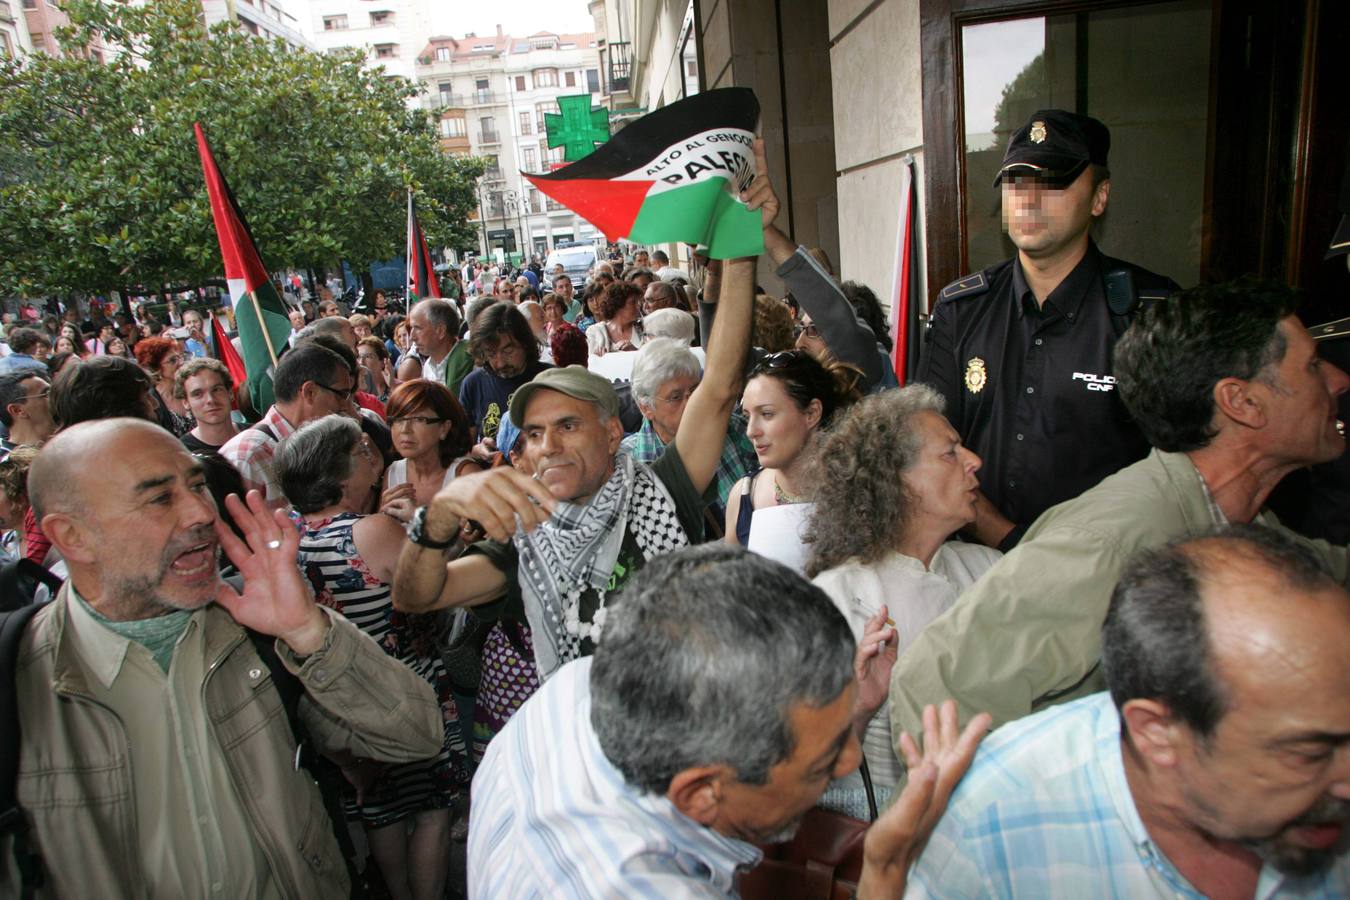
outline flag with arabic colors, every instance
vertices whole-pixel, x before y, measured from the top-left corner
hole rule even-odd
[[[406,283],[409,308],[420,299],[437,298],[441,296],[434,269],[432,257],[423,233],[416,217],[412,192],[409,189],[407,204]]]
[[[245,384],[250,401],[259,416],[264,415],[273,402],[272,374],[278,355],[286,349],[291,330],[288,311],[261,260],[243,215],[211,152],[200,123],[194,123],[195,134],[230,294],[247,377]]]
[[[682,243],[707,245],[710,258],[722,259],[757,255],[763,252],[761,213],[750,211],[738,196],[754,177],[753,144],[760,106],[750,88],[727,88],[702,93],[666,106],[628,125],[586,157],[547,175],[524,174],[537,189],[593,224],[611,241],[623,239],[642,244]]]

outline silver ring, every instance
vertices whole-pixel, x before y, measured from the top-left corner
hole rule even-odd
[[[274,540],[267,542],[266,546],[271,549],[278,549],[282,544],[281,540]]]

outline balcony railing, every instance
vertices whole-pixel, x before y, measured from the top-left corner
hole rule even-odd
[[[627,42],[610,42],[608,46],[609,56],[608,79],[609,88],[608,93],[613,94],[626,92],[630,90],[631,68],[631,45]]]
[[[470,101],[467,95],[443,92],[438,92],[432,95],[437,105],[448,108],[452,107],[457,108],[468,106]]]
[[[482,130],[479,134],[479,144],[500,144],[500,134],[494,130]]]
[[[471,102],[476,105],[495,104],[502,102],[498,94],[490,90],[476,90],[470,96]]]

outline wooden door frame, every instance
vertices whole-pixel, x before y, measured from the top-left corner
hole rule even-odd
[[[1315,139],[1329,111],[1325,84],[1321,97],[1315,92],[1325,67],[1328,28],[1315,26],[1334,14],[1338,23],[1346,19],[1344,11],[1330,12],[1337,4],[1311,0],[1280,7],[1293,8],[1279,23],[1281,33],[1269,38],[1270,90],[1257,107],[1243,112],[1266,136],[1236,154],[1215,134],[1219,118],[1233,119],[1234,91],[1221,82],[1248,48],[1236,46],[1247,15],[1264,12],[1260,0],[1215,0],[1211,45],[1211,94],[1207,139],[1201,274],[1202,281],[1252,271],[1265,277],[1289,277],[1300,283],[1309,259],[1304,229],[1310,207],[1308,171],[1318,150]],[[920,0],[926,205],[925,216],[927,278],[930,306],[940,288],[968,272],[965,173],[961,155],[964,142],[964,85],[960,67],[962,26],[983,22],[1042,15],[1061,15],[1159,3],[1169,0]],[[1214,188],[1235,184],[1241,178],[1240,198]],[[1220,223],[1219,246],[1210,225]],[[1343,145],[1330,151],[1340,155]]]

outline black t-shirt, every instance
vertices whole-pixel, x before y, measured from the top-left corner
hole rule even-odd
[[[186,446],[189,451],[195,454],[210,453],[218,453],[219,446],[207,444],[189,432],[180,438],[181,442]]]
[[[520,386],[530,381],[538,374],[552,366],[538,361],[532,361],[521,374],[512,378],[502,378],[483,366],[476,368],[465,377],[460,387],[459,398],[471,425],[477,429],[477,439],[495,438],[501,418],[507,411],[510,396]]]

